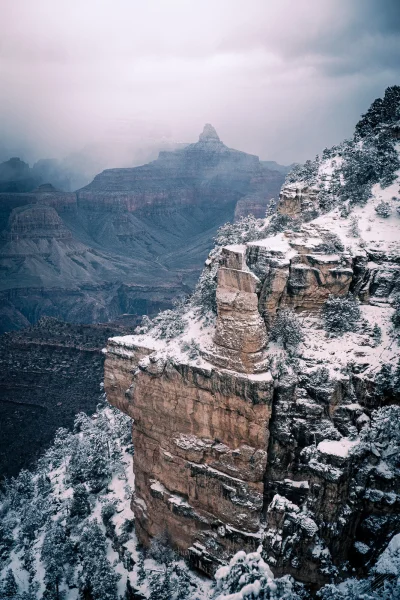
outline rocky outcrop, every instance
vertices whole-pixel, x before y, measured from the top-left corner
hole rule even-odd
[[[310,184],[301,182],[291,183],[283,186],[280,192],[277,208],[278,213],[294,219],[301,217],[304,219],[307,215],[312,215],[318,206],[317,198],[318,194],[318,189]]]
[[[35,205],[29,205],[15,209],[11,214],[8,231],[3,233],[3,237],[7,240],[32,239],[30,240],[47,239],[68,240],[72,239],[72,234],[65,226],[55,209],[49,206],[37,204]]]
[[[41,181],[37,174],[30,169],[29,165],[17,157],[14,157],[0,164],[0,193],[4,192],[11,193],[28,192],[34,189]]]
[[[258,301],[257,290],[260,285],[260,281],[256,275],[249,271],[245,262],[245,246],[224,248],[218,275],[218,285],[216,295],[218,316],[214,338],[215,345],[213,349],[207,349],[203,355],[219,366],[247,373],[265,370],[262,351],[265,347],[267,341],[266,328],[263,320],[258,310]]]
[[[92,183],[77,192],[79,205],[82,209],[115,211],[121,210],[147,217],[177,208],[181,211],[193,206],[206,207],[210,214],[223,205],[230,208],[232,218],[236,203],[241,201],[241,206],[237,213],[237,217],[251,213],[263,217],[270,198],[278,195],[284,176],[276,171],[272,171],[262,164],[256,156],[228,148],[221,140],[213,127],[208,123],[199,137],[198,142],[174,151],[161,151],[157,160],[141,167],[118,169],[109,169],[96,176]],[[247,197],[252,205],[251,209],[246,207]]]
[[[220,371],[209,366],[204,368],[189,364],[175,364],[167,360],[154,359],[154,349],[118,338],[109,342],[105,371],[105,385],[109,401],[134,419],[133,439],[135,446],[134,466],[136,485],[133,501],[139,538],[147,544],[150,537],[161,533],[167,529],[179,549],[191,556],[196,565],[211,574],[214,567],[229,556],[235,548],[245,547],[254,548],[260,543],[263,496],[263,476],[267,460],[268,430],[267,425],[270,417],[273,388],[271,374],[251,377]]]
[[[337,575],[337,568],[348,560],[360,574],[363,568],[360,552],[366,551],[371,559],[396,529],[398,521],[400,483],[391,466],[384,467],[378,460],[390,453],[391,438],[380,441],[379,458],[372,445],[377,426],[370,411],[378,404],[374,394],[375,342],[369,334],[376,318],[389,329],[391,307],[373,304],[375,297],[393,290],[392,266],[395,250],[372,266],[368,249],[347,250],[319,223],[308,223],[297,232],[287,231],[265,239],[222,248],[220,255],[216,296],[218,312],[216,323],[206,338],[199,337],[199,356],[183,350],[175,354],[173,348],[185,348],[191,335],[190,327],[199,334],[205,325],[191,323],[193,315],[186,316],[189,328],[181,342],[166,343],[150,334],[109,339],[105,369],[105,387],[109,401],[133,418],[134,468],[137,484],[133,499],[138,537],[144,543],[167,530],[175,546],[192,560],[194,565],[209,573],[239,549],[250,550],[262,542],[264,557],[276,575],[288,573],[316,588]],[[350,289],[363,289],[370,302],[363,313],[364,333],[346,334],[340,341],[326,334],[321,325],[320,310],[329,295],[344,296]],[[304,342],[296,359],[268,342],[269,332],[280,309],[293,307],[307,323]],[[380,352],[388,362],[395,360],[396,351],[389,343]],[[373,531],[381,525],[383,534],[378,541]]]
[[[141,314],[154,312],[169,305],[172,297],[183,291],[179,280],[162,281],[162,275],[167,271],[159,265],[148,265],[139,260],[109,255],[80,242],[61,217],[60,203],[57,210],[52,206],[59,201],[51,190],[43,193],[50,204],[39,202],[14,208],[9,218],[7,227],[0,236],[0,261],[3,277],[0,281],[1,308],[0,313],[0,332],[16,329],[23,324],[34,323],[43,316],[53,316],[68,321],[86,323],[114,320],[121,313]]]

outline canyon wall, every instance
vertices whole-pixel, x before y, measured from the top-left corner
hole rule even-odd
[[[316,587],[338,575],[338,567],[347,560],[360,573],[398,527],[400,480],[383,459],[392,441],[381,436],[377,452],[362,440],[378,436],[372,408],[400,400],[394,396],[376,398],[374,390],[374,374],[383,361],[394,362],[397,350],[386,336],[390,327],[391,299],[399,273],[397,241],[380,253],[380,262],[372,262],[375,247],[329,248],[327,227],[317,222],[304,225],[298,232],[289,231],[256,241],[222,248],[219,259],[216,325],[205,325],[193,310],[185,316],[187,327],[180,340],[164,341],[154,333],[109,339],[105,364],[105,387],[109,402],[133,418],[135,490],[133,500],[138,538],[147,546],[151,537],[167,531],[175,545],[197,567],[210,574],[240,549],[250,550],[262,544],[264,557],[276,575],[287,573]],[[350,289],[362,291],[363,330],[337,338],[324,331],[319,311],[330,295],[345,297]],[[297,355],[290,354],[269,340],[276,317],[283,308],[293,308],[302,320],[305,337]],[[385,344],[378,354],[371,327],[378,321],[384,330]],[[288,199],[283,193],[279,210],[289,212]],[[194,338],[199,345],[197,355],[186,350]]]
[[[53,316],[67,321],[87,323],[112,320],[123,312],[138,316],[145,314],[152,315],[169,306],[173,298],[192,291],[217,230],[222,224],[244,215],[264,216],[270,198],[277,195],[284,178],[282,173],[268,169],[256,156],[228,148],[219,138],[213,127],[207,125],[197,142],[177,150],[160,152],[159,159],[136,168],[108,169],[96,176],[92,183],[75,192],[63,192],[46,183],[27,193],[12,193],[13,187],[0,194],[0,332],[19,328],[44,316]],[[22,176],[28,166],[15,158]],[[5,162],[3,168],[8,173],[11,167]]]
[[[34,326],[26,328],[21,332],[10,332],[0,336],[0,404],[1,416],[0,459],[0,477],[16,476],[21,469],[31,466],[51,443],[55,433],[61,427],[72,428],[76,414],[81,411],[91,414],[95,412],[101,393],[100,385],[104,367],[104,356],[102,349],[108,337],[128,330],[120,325],[76,325],[63,323],[51,318],[44,318]]]

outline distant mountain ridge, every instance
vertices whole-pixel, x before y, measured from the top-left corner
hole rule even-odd
[[[290,172],[293,168],[295,166],[295,162],[290,165],[282,165],[278,163],[275,161],[261,161],[264,166],[265,166],[269,169],[277,171],[286,174]]]
[[[2,306],[0,330],[4,331],[20,327],[22,323],[33,323],[43,316],[52,316],[75,322],[97,322],[112,319],[122,313],[145,314],[167,307],[176,295],[188,293],[192,289],[217,229],[223,223],[248,215],[263,216],[271,198],[277,196],[284,179],[283,173],[269,170],[256,156],[228,148],[211,125],[207,124],[196,142],[172,151],[161,151],[158,159],[140,167],[108,169],[98,174],[90,184],[75,192],[62,192],[55,186],[35,181],[35,187],[29,192],[6,191],[0,194],[0,291]],[[15,159],[21,172],[30,172],[27,164]]]

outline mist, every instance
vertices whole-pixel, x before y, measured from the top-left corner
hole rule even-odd
[[[0,0],[0,17],[2,28],[0,47],[0,160],[16,155],[31,163],[41,158],[67,159],[67,163],[91,161],[91,172],[107,167],[137,165],[155,157],[159,148],[196,141],[205,122],[212,123],[226,145],[284,164],[303,161],[351,134],[360,114],[365,112],[373,99],[383,94],[385,87],[400,82],[400,8],[397,0],[323,0],[201,0],[84,0],[35,0]]]

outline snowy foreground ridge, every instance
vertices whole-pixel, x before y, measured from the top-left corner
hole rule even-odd
[[[60,429],[51,447],[33,472],[23,471],[16,480],[11,482],[2,498],[1,515],[2,600],[6,598],[29,600],[57,597],[52,584],[58,581],[59,598],[74,600],[80,598],[80,590],[89,589],[96,600],[136,597],[125,595],[130,588],[143,592],[143,597],[179,600],[186,598],[201,600],[237,600],[259,598],[298,600],[308,598],[305,589],[288,576],[276,579],[261,555],[262,548],[252,553],[238,552],[227,565],[218,570],[213,584],[189,572],[183,562],[176,557],[165,556],[168,566],[163,561],[164,549],[157,555],[158,561],[150,557],[145,558],[138,547],[134,529],[134,516],[127,501],[134,485],[130,462],[129,420],[117,411],[100,402],[97,413],[91,418],[81,414],[77,416],[74,434]],[[367,593],[365,598],[386,599],[396,598],[396,584],[400,571],[400,534],[394,536],[376,563],[367,579],[348,579],[338,586],[327,585],[320,592],[320,597],[328,599],[361,598],[356,594]],[[82,493],[82,484],[77,483],[86,465],[86,493]],[[81,446],[85,437],[90,439],[91,445]],[[90,454],[92,445],[96,448],[96,456]],[[164,583],[169,570],[173,577]],[[383,584],[374,592],[377,581]]]
[[[134,515],[129,506],[129,499],[134,488],[134,479],[131,466],[130,420],[118,411],[109,407],[102,396],[96,414],[89,418],[83,412],[77,415],[73,433],[61,428],[57,433],[53,444],[40,460],[34,472],[22,471],[19,476],[8,484],[1,502],[1,576],[0,599],[11,598],[24,600],[53,599],[77,600],[84,596],[98,600],[115,600],[119,598],[132,598],[127,594],[136,590],[137,598],[146,597],[163,584],[166,566],[161,555],[159,561],[144,556],[138,546],[134,528]],[[178,556],[167,557],[171,585],[178,595],[184,588],[190,595],[184,596],[204,600],[209,597],[210,583],[191,574]]]

